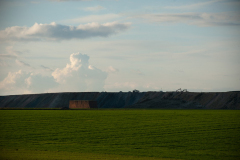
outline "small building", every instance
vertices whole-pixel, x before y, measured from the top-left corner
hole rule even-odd
[[[69,103],[69,109],[79,109],[77,108],[81,109],[85,109],[98,108],[97,105],[97,101],[82,100],[70,100]]]

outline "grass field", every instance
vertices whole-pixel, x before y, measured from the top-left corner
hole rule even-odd
[[[127,159],[131,160],[138,159],[167,159],[240,159],[240,110],[0,110],[0,159],[21,159],[28,160],[37,159]]]

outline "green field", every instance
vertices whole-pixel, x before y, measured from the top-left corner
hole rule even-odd
[[[0,110],[0,159],[25,159],[88,159],[154,159],[228,159],[240,159],[240,110]]]

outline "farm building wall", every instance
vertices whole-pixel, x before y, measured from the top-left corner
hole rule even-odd
[[[88,109],[93,108],[98,108],[97,105],[97,101],[93,101],[81,100],[70,100],[69,103],[69,108],[73,108],[71,109],[78,108]]]

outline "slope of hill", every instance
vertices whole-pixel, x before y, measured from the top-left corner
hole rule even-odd
[[[98,104],[98,108],[154,108],[177,109],[240,109],[240,93],[238,90],[233,92],[213,92],[207,93],[185,92],[76,92],[56,93],[34,94],[18,95],[0,96],[0,108],[57,108],[68,107],[69,104],[69,100],[95,100]]]

